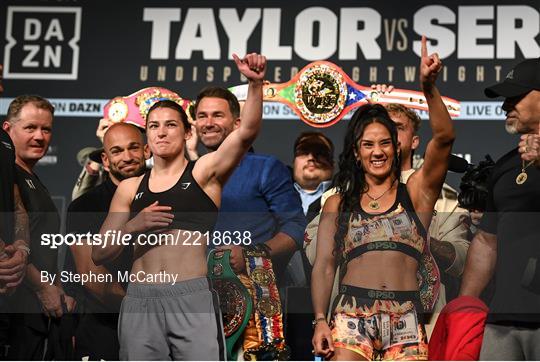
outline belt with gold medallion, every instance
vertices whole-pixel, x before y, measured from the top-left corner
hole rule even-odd
[[[209,253],[208,260],[208,276],[212,282],[212,286],[219,296],[219,304],[222,315],[228,360],[236,360],[237,343],[242,335],[250,319],[253,307],[252,299],[248,290],[232,269],[230,262],[231,250],[213,250]]]
[[[290,351],[284,340],[284,331],[282,309],[276,281],[268,251],[265,244],[261,244],[244,249],[244,255],[246,263],[246,269],[253,286],[252,291],[255,323],[259,337],[259,346],[245,349],[244,356],[244,360],[288,360],[290,357]]]

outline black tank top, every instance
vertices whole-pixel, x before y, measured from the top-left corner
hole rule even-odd
[[[151,170],[146,172],[140,184],[134,199],[131,205],[131,212],[135,214],[158,200],[160,205],[170,206],[174,215],[174,219],[169,227],[171,229],[177,229],[199,231],[204,232],[209,231],[213,231],[217,218],[218,208],[206,193],[202,189],[192,176],[192,172],[195,162],[190,161],[176,184],[168,190],[161,192],[150,192],[148,185]]]

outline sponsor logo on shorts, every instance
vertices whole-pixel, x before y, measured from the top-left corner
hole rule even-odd
[[[395,299],[395,293],[390,291],[368,290],[368,297],[372,299]]]

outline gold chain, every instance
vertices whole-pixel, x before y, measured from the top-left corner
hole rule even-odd
[[[379,196],[375,198],[373,197],[366,191],[366,195],[373,201],[376,201],[382,197],[389,191],[392,189],[395,183],[395,180],[394,180],[389,188],[385,191]]]
[[[530,166],[535,163],[535,160],[530,161],[526,166],[525,164],[525,160],[522,160],[522,172],[526,172],[524,171]]]

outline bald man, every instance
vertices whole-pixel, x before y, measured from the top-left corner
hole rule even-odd
[[[117,334],[117,326],[120,304],[125,294],[125,286],[117,281],[117,271],[129,271],[131,267],[131,250],[125,249],[121,257],[113,262],[100,266],[94,264],[91,257],[92,245],[72,245],[66,263],[66,269],[78,274],[104,274],[113,276],[114,283],[98,283],[72,284],[82,315],[76,330],[75,359],[106,360],[118,360],[119,344]],[[107,180],[73,201],[68,208],[67,232],[75,234],[98,233],[108,211],[112,199],[118,185],[124,179],[142,175],[145,171],[145,160],[150,156],[142,134],[136,126],[125,123],[115,123],[106,131],[103,141],[102,163],[109,176]]]

